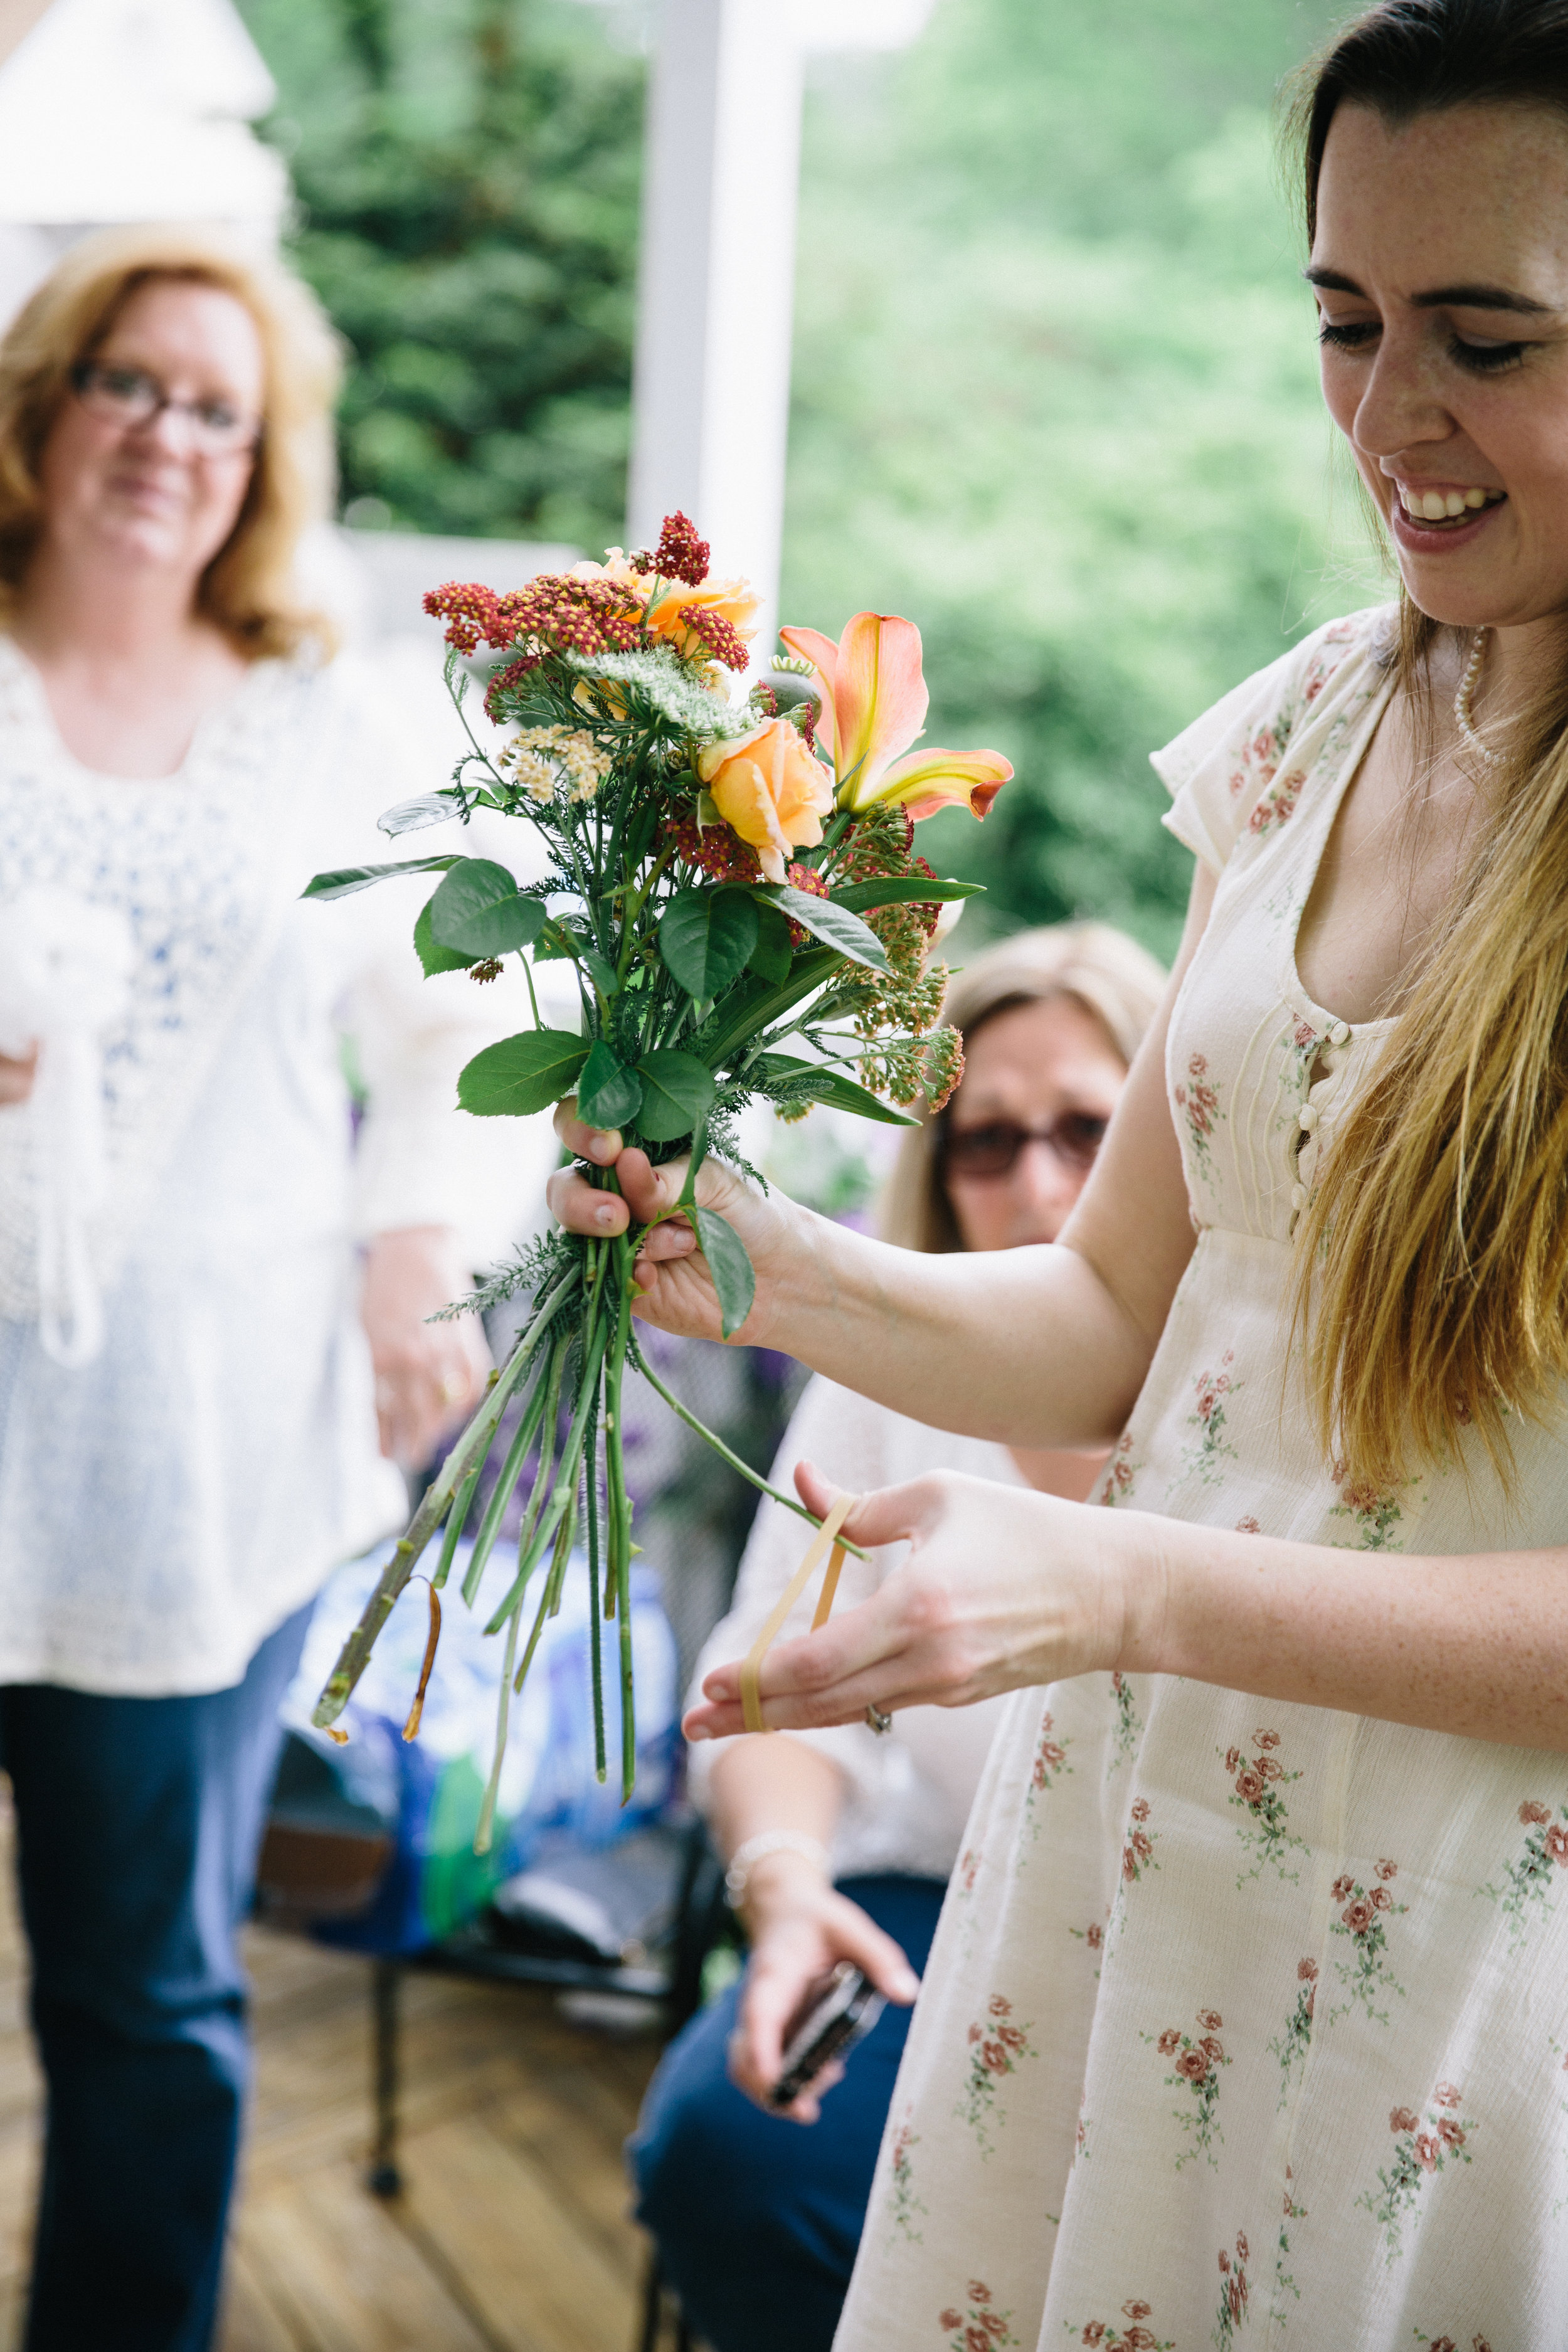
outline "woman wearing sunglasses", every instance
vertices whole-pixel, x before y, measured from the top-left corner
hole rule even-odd
[[[669,2050],[650,2089],[632,2153],[644,2221],[692,2327],[720,2352],[828,2352],[849,2278],[913,1999],[1002,1702],[965,1709],[900,1709],[883,1737],[861,1725],[694,1746],[690,1784],[730,1868],[731,1896],[752,1947],[745,1981],[710,2004]],[[965,1074],[947,1109],[905,1135],[880,1221],[886,1239],[925,1253],[990,1252],[1055,1240],[1084,1186],[1138,1044],[1156,1012],[1165,976],[1148,953],[1109,926],[1087,923],[1026,932],[977,957],[952,983],[942,1016],[964,1036]],[[772,1475],[785,1485],[803,1458],[856,1492],[897,1484],[938,1467],[1082,1501],[1100,1473],[1104,1454],[1018,1450],[939,1432],[819,1378],[805,1391]],[[893,2002],[847,2070],[824,2074],[781,2118],[761,2104],[779,2074],[784,2029],[812,1982],[842,1958],[855,1961]],[[749,1648],[800,1559],[800,1521],[764,1500],[744,1555],[732,1611],[709,1638],[694,1680]],[[868,1599],[899,1560],[898,1546],[845,1560],[840,1606]],[[801,2134],[834,2085],[826,2127]],[[800,1603],[781,1639],[806,1629],[810,1601]]]

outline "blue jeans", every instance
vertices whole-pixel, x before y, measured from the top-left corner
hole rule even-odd
[[[825,2097],[820,2122],[808,2128],[765,2115],[731,2084],[726,2071],[726,2049],[742,1991],[736,1985],[696,2017],[668,2048],[651,2083],[629,2153],[638,2193],[637,2217],[656,2238],[663,2276],[679,2294],[686,2320],[718,2352],[829,2352],[858,2249],[877,2158],[911,2013],[889,2005],[868,2037],[851,2053],[844,2080]],[[840,1888],[901,1945],[917,1973],[924,1968],[945,1891],[941,1881],[880,1874],[845,1880]]]
[[[16,1810],[20,1903],[33,1960],[32,2017],[47,2084],[47,2128],[25,2352],[205,2352],[215,2327],[226,2223],[248,2074],[246,1991],[235,1936],[251,1901],[256,1858],[279,1746],[278,1708],[299,1659],[310,1612],[307,1607],[263,1643],[239,1685],[205,1695],[151,1698],[104,1696],[47,1685],[0,1686],[0,1760],[11,1777]]]

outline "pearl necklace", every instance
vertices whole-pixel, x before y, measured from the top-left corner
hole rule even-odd
[[[1487,767],[1495,769],[1505,765],[1503,755],[1489,750],[1481,740],[1473,723],[1471,703],[1481,666],[1487,632],[1484,627],[1477,631],[1473,648],[1456,696],[1453,708],[1455,719],[1464,743]]]

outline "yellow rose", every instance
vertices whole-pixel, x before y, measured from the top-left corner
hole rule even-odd
[[[822,843],[821,819],[833,809],[833,783],[792,722],[775,718],[742,736],[709,744],[698,757],[698,772],[726,823],[755,851],[767,879],[783,885],[790,849]]]

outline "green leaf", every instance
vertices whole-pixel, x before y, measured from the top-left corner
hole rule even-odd
[[[456,861],[430,901],[430,921],[433,937],[439,945],[473,959],[502,956],[533,942],[547,919],[542,901],[519,895],[515,877],[507,867],[490,860],[464,858]]]
[[[417,918],[414,932],[414,944],[426,977],[454,970],[466,970],[480,959],[465,955],[443,946],[436,940],[431,927],[431,907],[428,901]]]
[[[313,877],[301,894],[301,898],[326,901],[352,894],[388,877],[444,870],[459,862],[455,853],[447,855],[381,865],[354,866],[321,873]]]
[[[833,903],[859,914],[891,904],[933,904],[963,899],[984,891],[984,885],[942,879],[934,880],[921,877],[907,876],[875,878],[847,885],[835,891]]]
[[[800,926],[850,961],[882,972],[888,969],[887,955],[880,942],[858,915],[834,903],[786,885],[770,889],[768,900]]]
[[[461,814],[463,803],[459,795],[445,792],[419,794],[395,805],[376,819],[378,829],[392,836],[449,820]]]
[[[643,1087],[637,1075],[621,1063],[611,1048],[602,1039],[591,1046],[576,1086],[579,1115],[591,1125],[606,1129],[618,1129],[633,1123],[643,1098]]]
[[[830,1068],[782,1055],[770,1054],[760,1056],[752,1067],[758,1080],[768,1086],[789,1080],[789,1096],[795,1100],[806,1096],[837,1108],[883,1123],[913,1127],[921,1124],[918,1118],[887,1103],[866,1087]]]
[[[744,969],[758,940],[760,925],[757,907],[745,890],[693,888],[680,891],[670,899],[659,924],[658,936],[662,958],[678,982],[694,998],[710,1001],[730,985]]]
[[[752,1307],[755,1293],[754,1273],[744,1245],[727,1221],[713,1211],[694,1205],[689,1213],[718,1296],[723,1336],[728,1339],[742,1325]]]
[[[618,992],[619,982],[614,966],[593,946],[584,944],[578,949],[578,960],[604,997],[608,1001]]]
[[[764,980],[776,984],[788,978],[793,954],[787,919],[766,899],[758,898],[752,901],[758,914],[758,930],[756,943],[747,960],[749,969]]]
[[[637,1123],[641,1135],[651,1141],[678,1141],[690,1134],[706,1117],[715,1097],[715,1084],[707,1067],[692,1055],[663,1049],[647,1054],[637,1065],[637,1073],[643,1083],[643,1103]]]
[[[566,960],[576,961],[587,972],[606,1001],[619,992],[619,982],[616,971],[593,943],[584,927],[575,923],[568,924],[555,918],[543,923],[534,952],[536,961]]]
[[[458,1079],[459,1106],[479,1116],[527,1116],[550,1108],[558,1100],[572,1093],[588,1055],[588,1041],[569,1032],[548,1029],[521,1034],[484,1049],[465,1066]]]

